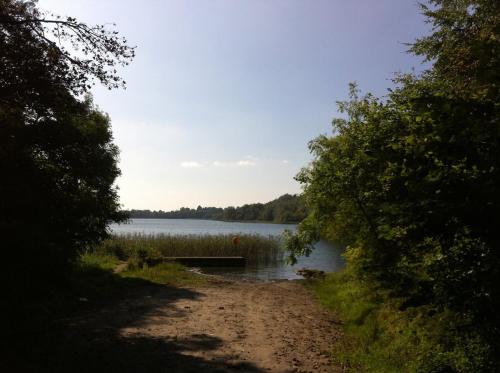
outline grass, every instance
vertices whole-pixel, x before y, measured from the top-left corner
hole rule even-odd
[[[263,262],[271,262],[283,257],[279,239],[274,237],[265,237],[258,235],[239,235],[240,241],[238,245],[234,245],[232,241],[233,235],[167,235],[163,234],[155,235],[133,234],[118,235],[106,240],[94,252],[104,255],[110,255],[123,260],[129,260],[130,258],[155,259],[162,257],[177,256],[242,256],[246,258],[248,263]]]
[[[185,267],[177,263],[164,263],[151,267],[146,266],[142,268],[131,269],[120,273],[121,276],[125,278],[139,278],[158,284],[185,286],[195,286],[204,284],[207,282],[206,277],[187,271]]]
[[[104,270],[114,270],[119,263],[120,263],[119,259],[115,256],[108,254],[104,254],[98,255],[88,252],[81,255],[79,263],[82,270],[93,268],[98,268]]]
[[[394,346],[389,346],[386,340],[387,335],[384,329],[385,324],[379,317],[383,307],[383,299],[347,272],[347,271],[329,274],[324,281],[316,281],[310,284],[323,305],[337,313],[343,322],[345,337],[335,344],[332,352],[335,359],[350,371],[391,372],[406,372],[405,359],[406,351],[400,351]]]
[[[344,336],[333,346],[332,355],[347,371],[387,373],[400,372],[493,372],[491,354],[486,343],[480,339],[475,329],[469,325],[456,314],[448,310],[439,311],[423,306],[401,310],[401,299],[393,298],[375,289],[372,284],[364,282],[354,275],[348,267],[342,271],[330,274],[323,280],[310,281],[305,284],[313,289],[322,304],[336,313],[343,322]]]
[[[122,279],[138,279],[146,281],[153,284],[177,286],[194,286],[206,283],[206,277],[200,275],[189,271],[182,265],[178,263],[162,263],[155,266],[149,266],[144,263],[139,264],[134,261],[130,261],[124,269],[117,273],[113,273],[113,276]],[[86,253],[81,256],[81,266],[84,272],[101,272],[101,275],[108,273],[116,268],[119,264],[123,263],[115,256],[109,254],[93,253]],[[95,278],[90,283],[95,282]]]

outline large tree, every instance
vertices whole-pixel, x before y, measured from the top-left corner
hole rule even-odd
[[[41,12],[34,1],[0,0],[0,231],[2,238],[2,253],[9,261],[2,273],[7,274],[10,287],[15,293],[21,286],[33,287],[66,273],[79,251],[103,238],[109,223],[123,218],[119,211],[117,192],[114,182],[119,173],[117,162],[118,151],[112,140],[109,118],[94,106],[90,97],[86,94],[96,79],[111,89],[124,84],[116,74],[116,66],[128,63],[135,53],[116,32],[103,26],[89,26],[71,17],[63,18]]]
[[[499,351],[500,326],[497,315],[500,304],[500,240],[498,236],[500,197],[500,2],[492,0],[436,0],[421,8],[434,28],[430,36],[419,39],[410,49],[433,63],[432,67],[422,74],[398,76],[395,80],[396,86],[386,97],[360,96],[354,86],[351,91],[351,100],[338,104],[345,117],[334,120],[334,136],[321,136],[309,144],[315,160],[296,177],[304,186],[304,194],[311,213],[301,225],[297,235],[289,237],[288,244],[294,255],[308,253],[315,238],[322,234],[349,244],[348,264],[359,276],[406,300],[401,308],[424,306],[435,311],[451,310],[460,320],[474,320],[469,325]],[[486,361],[476,361],[478,371],[495,369]]]

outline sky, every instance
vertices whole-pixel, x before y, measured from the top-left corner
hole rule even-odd
[[[123,174],[117,180],[121,205],[127,209],[173,210],[181,207],[212,206],[222,207],[269,201],[285,193],[300,193],[301,187],[293,177],[312,160],[307,143],[321,134],[332,134],[331,120],[338,115],[336,101],[346,99],[349,82],[357,82],[361,90],[383,96],[392,85],[391,78],[397,72],[420,71],[423,67],[419,58],[406,53],[408,43],[429,32],[414,0],[144,0],[39,0],[39,7],[56,14],[72,16],[89,24],[116,23],[116,30],[136,47],[136,57],[132,64],[118,71],[127,82],[127,88],[113,91],[97,86],[93,90],[94,102],[111,117],[115,142],[120,148],[119,166]]]

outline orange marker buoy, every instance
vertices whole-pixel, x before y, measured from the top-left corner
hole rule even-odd
[[[232,239],[232,241],[233,245],[237,246],[239,244],[240,240],[241,239],[237,236],[234,236]]]

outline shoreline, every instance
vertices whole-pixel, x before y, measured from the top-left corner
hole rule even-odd
[[[230,223],[255,223],[265,224],[288,225],[297,225],[301,222],[281,222],[254,220],[223,220],[213,219],[191,218],[149,218],[145,217],[141,218],[137,218],[131,217],[126,222],[120,223],[115,223],[119,225],[124,224],[129,224],[128,221],[134,219],[139,220],[187,220],[206,221],[210,221]]]

